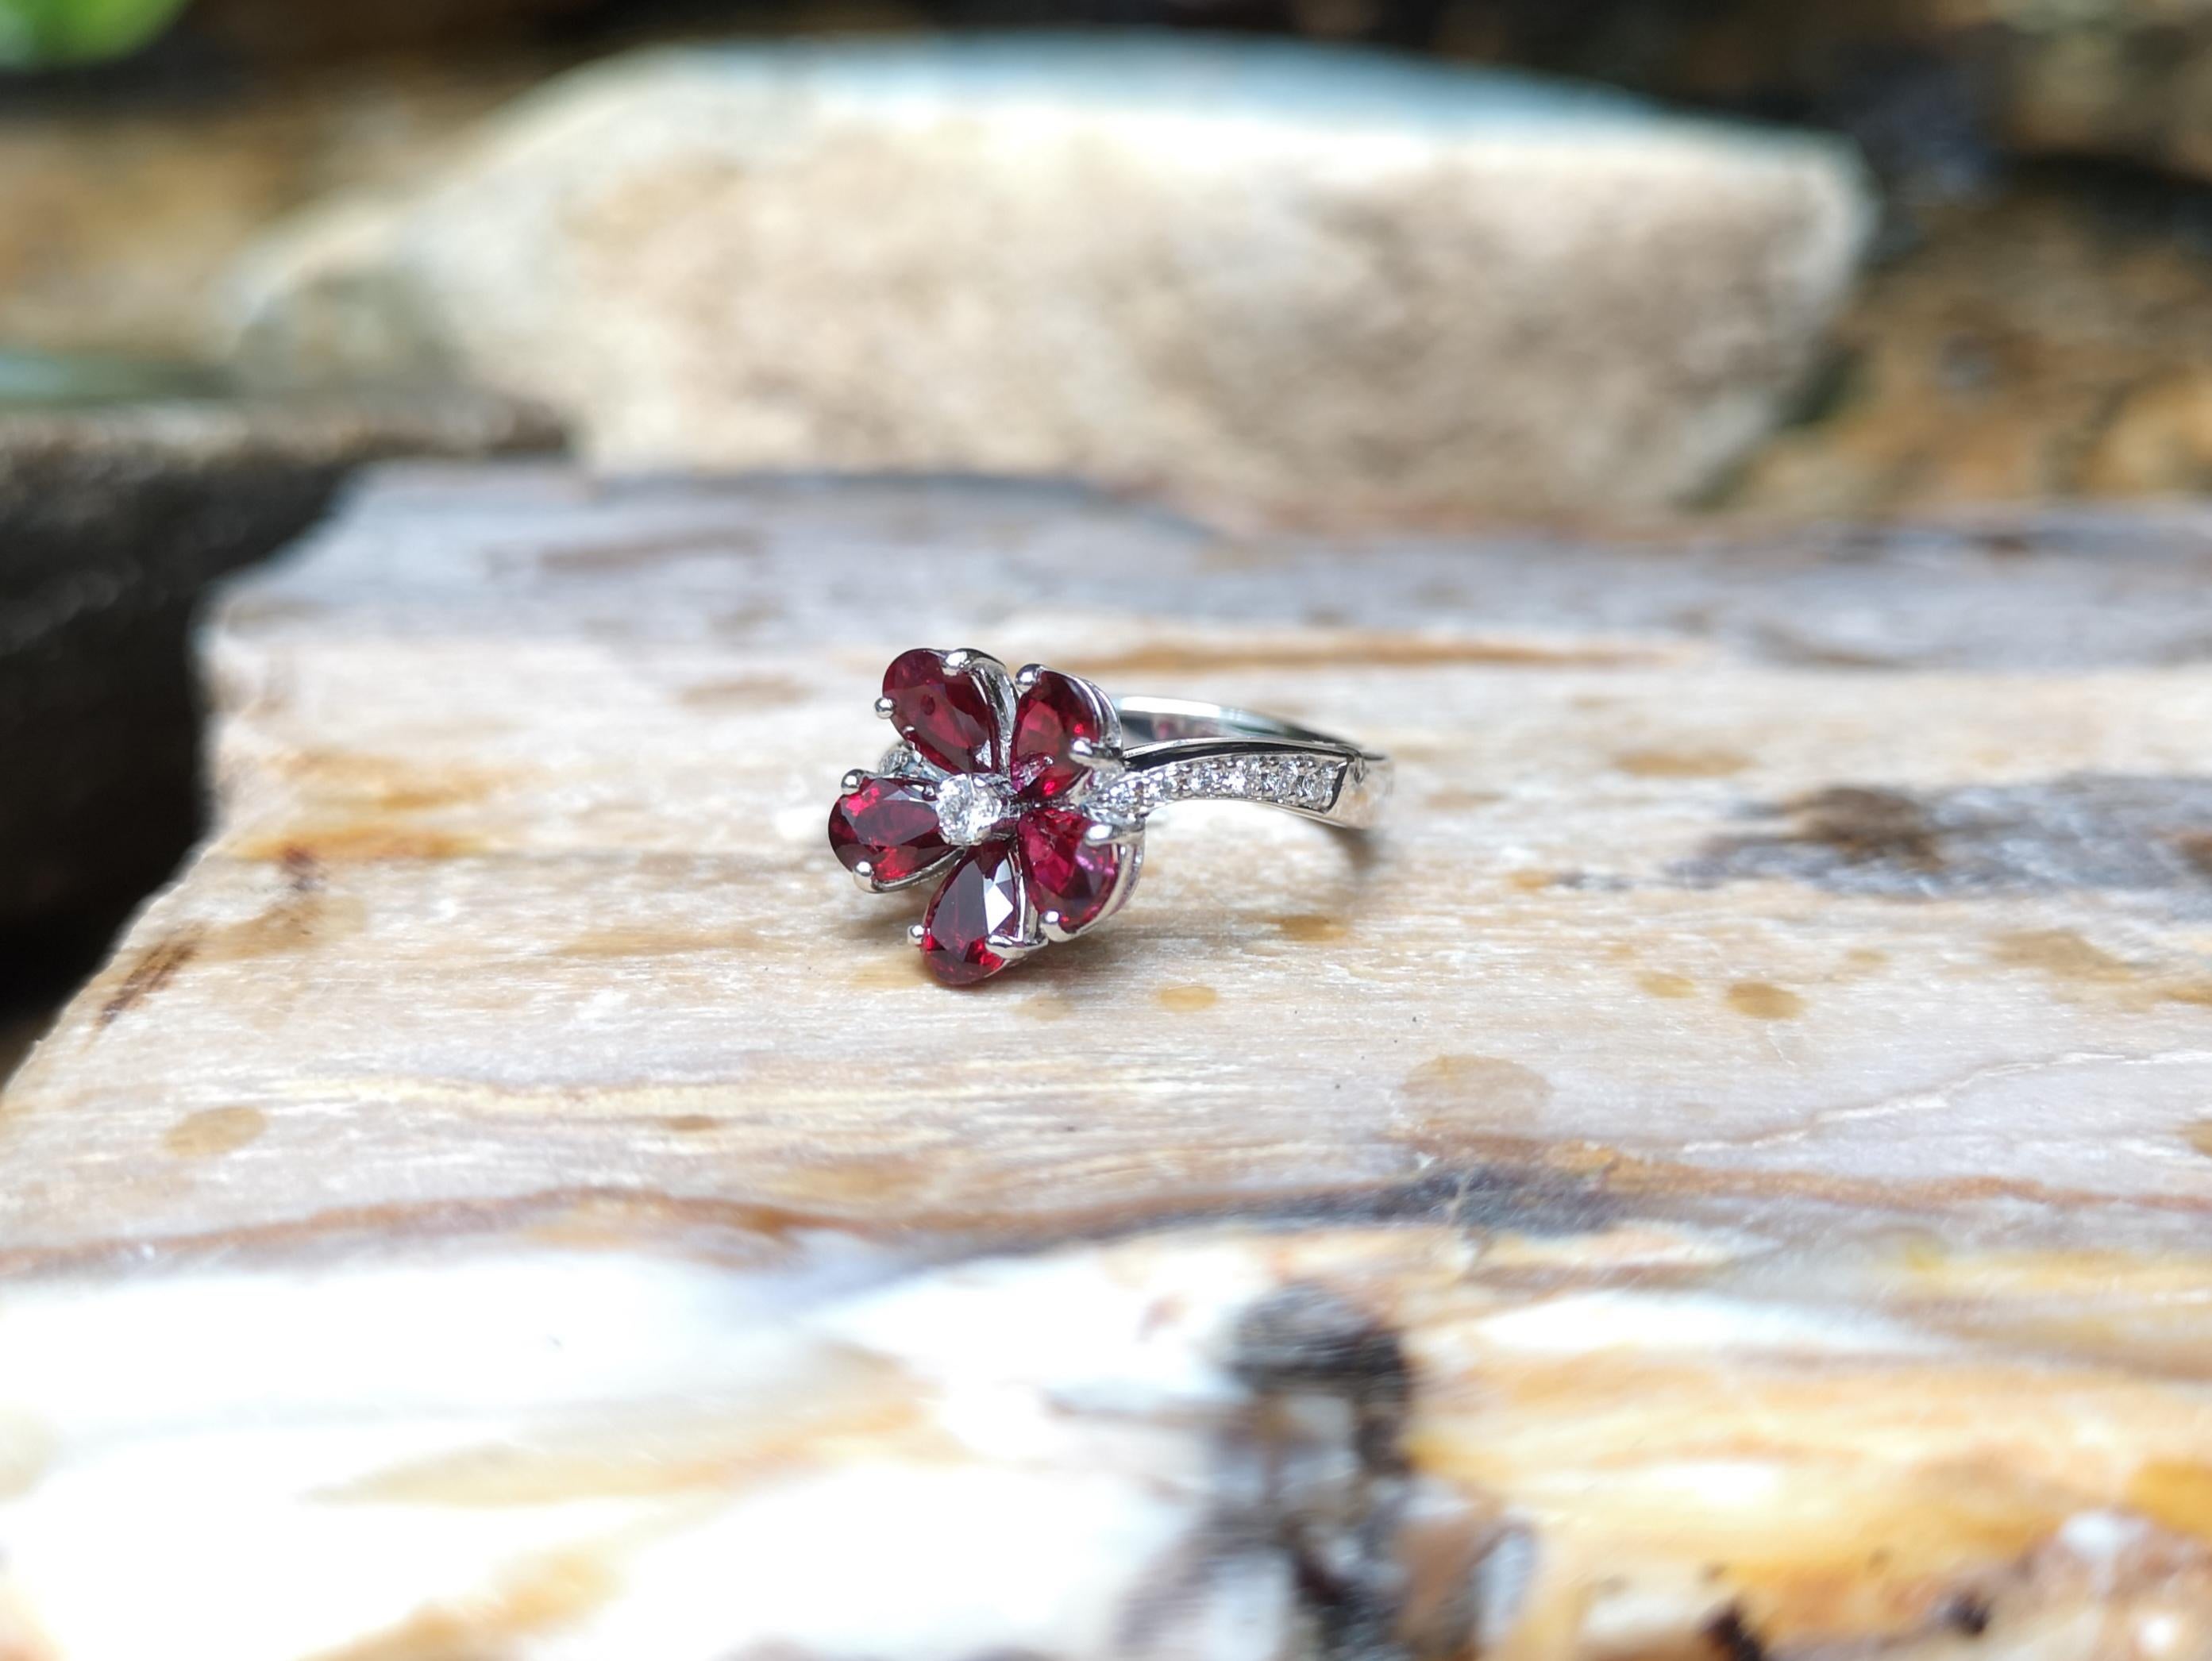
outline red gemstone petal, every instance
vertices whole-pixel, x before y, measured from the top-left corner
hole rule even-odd
[[[876,881],[890,884],[915,876],[954,851],[943,837],[932,792],[915,780],[873,776],[837,800],[829,818],[829,837],[834,852],[848,870],[866,862]]]
[[[963,855],[937,891],[926,914],[921,947],[926,964],[939,983],[954,986],[971,984],[991,977],[1005,967],[1009,959],[990,944],[994,934],[1003,940],[1026,933],[1025,898],[1020,870],[1011,840],[980,844]]]
[[[1106,729],[1098,697],[1087,684],[1056,672],[1043,671],[1018,700],[1012,749],[1012,776],[1018,788],[1031,800],[1046,800],[1065,793],[1083,778],[1085,770],[1069,758],[1069,745],[1078,738],[1097,743]]]
[[[1000,771],[998,716],[984,684],[972,672],[948,672],[943,666],[943,654],[922,648],[902,654],[886,669],[882,692],[890,701],[893,725],[927,760],[950,772]]]
[[[1112,898],[1132,849],[1114,843],[1092,843],[1085,839],[1092,822],[1079,813],[1062,808],[1042,807],[1024,813],[1019,825],[1020,846],[1032,902],[1040,913],[1058,913],[1058,928],[1073,934],[1098,919]]]

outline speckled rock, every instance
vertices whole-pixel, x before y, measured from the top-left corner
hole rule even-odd
[[[238,353],[251,371],[282,380],[441,364],[572,412],[587,451],[605,462],[1066,472],[1304,515],[1653,507],[1694,496],[1769,429],[1850,282],[1869,212],[1850,152],[1835,141],[1669,117],[1629,100],[1562,84],[1290,45],[1076,36],[667,52],[577,74],[514,109],[437,186],[398,205],[337,202],[250,261],[237,284]]]
[[[2195,495],[2212,485],[2212,261],[2170,217],[2141,222],[2047,180],[2034,180],[1990,203],[1958,203],[1923,213],[1924,239],[1905,256],[1871,273],[1837,327],[1840,373],[1815,417],[1778,435],[1739,472],[1725,501],[1767,515],[1855,515],[2002,500]]]
[[[0,1653],[51,1661],[2193,1661],[2212,1652],[2212,512],[2178,507],[1609,545],[1561,537],[1234,537],[1102,496],[963,481],[608,482],[516,467],[410,470],[365,491],[299,558],[244,579],[205,630],[223,789],[214,833],[9,1086],[0,1135]],[[902,935],[914,904],[856,892],[823,837],[838,775],[884,741],[869,706],[893,651],[956,641],[1344,730],[1398,757],[1395,809],[1370,839],[1225,802],[1164,808],[1135,901],[1103,932],[960,994],[932,983]]]
[[[1999,154],[2118,159],[2199,178],[2212,176],[2212,9],[2199,0],[1954,0],[1940,4],[1863,0],[1780,6],[1765,0],[1592,0],[1568,8],[1547,0],[1444,0],[1437,37],[1449,48],[1727,106],[1794,107],[1864,134],[1889,167],[1953,183]],[[1385,13],[1391,0],[1365,0]]]

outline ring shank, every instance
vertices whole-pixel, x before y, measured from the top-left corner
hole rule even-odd
[[[1263,739],[1307,745],[1316,744],[1352,753],[1364,753],[1347,740],[1256,712],[1196,701],[1143,697],[1115,699],[1115,709],[1121,721],[1125,743],[1141,746],[1164,742],[1234,737]]]
[[[1389,757],[1340,738],[1256,712],[1198,701],[1136,697],[1115,700],[1127,771],[1116,780],[1102,782],[1095,802],[1139,816],[1171,800],[1229,800],[1274,806],[1340,828],[1370,827],[1389,791],[1394,768]]]

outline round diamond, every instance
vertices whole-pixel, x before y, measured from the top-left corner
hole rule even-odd
[[[972,775],[956,775],[945,779],[938,787],[936,806],[939,830],[945,841],[957,846],[973,846],[988,840],[1012,812],[1012,799],[1005,786],[992,777]]]

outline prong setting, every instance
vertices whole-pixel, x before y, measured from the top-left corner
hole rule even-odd
[[[971,650],[947,655],[947,662],[955,655],[961,657],[964,671],[981,684],[990,697],[997,724],[996,764],[1002,771],[1011,769],[1018,698],[1013,678],[997,659]]]
[[[1123,771],[1119,719],[1112,703],[1094,684],[1072,678],[1093,715],[1089,734],[1064,739],[1063,757],[1077,776],[1057,792],[1031,791],[1016,782],[1014,747],[1024,695],[1058,678],[1043,665],[1030,663],[1012,674],[1000,660],[972,648],[929,653],[945,678],[961,677],[983,691],[997,727],[988,767],[949,773],[922,753],[922,745],[902,727],[902,740],[886,754],[873,776],[897,777],[926,792],[938,807],[937,835],[954,852],[908,878],[888,884],[877,876],[875,861],[858,861],[855,879],[867,891],[881,893],[926,880],[959,880],[966,861],[991,857],[987,848],[1005,840],[1022,896],[1015,915],[999,918],[1000,928],[965,947],[971,964],[978,950],[1004,965],[1097,928],[1125,898],[1140,854],[1141,820],[1088,824],[1085,835],[1091,845],[1124,848],[1112,891],[1101,903],[1094,890],[1071,928],[1064,904],[1041,911],[1033,898],[1024,825],[1030,813],[1045,810],[1077,814],[1096,783]],[[924,948],[935,971],[945,923],[940,888],[924,921],[908,929],[909,940]],[[897,724],[904,718],[887,692],[875,707]],[[855,769],[844,776],[848,794],[872,776]],[[902,663],[923,654],[902,654]]]
[[[1097,777],[1113,777],[1124,770],[1125,762],[1118,751],[1082,738],[1075,738],[1067,746],[1068,758]]]
[[[865,890],[878,893],[939,880],[924,920],[908,930],[938,980],[949,985],[971,985],[1041,948],[1086,935],[1117,915],[1136,885],[1149,813],[1173,801],[1204,799],[1253,801],[1347,829],[1370,824],[1389,782],[1389,761],[1354,744],[1270,716],[1192,701],[1144,697],[1112,701],[1090,680],[1031,662],[1012,674],[1000,660],[973,648],[915,648],[894,660],[876,707],[901,733],[872,774],[856,769],[842,776],[845,795],[831,815],[831,845]]]
[[[867,861],[861,861],[853,868],[851,873],[856,885],[864,892],[875,896],[892,893],[917,886],[939,876],[951,862],[950,857],[939,860],[912,875],[895,880],[886,880],[878,876]]]
[[[864,891],[872,895],[880,895],[902,891],[931,881],[942,875],[953,861],[954,854],[948,854],[909,876],[893,880],[885,880],[870,873],[866,874],[856,869],[853,874]]]
[[[1063,944],[1079,938],[1086,938],[1107,926],[1126,904],[1133,891],[1141,867],[1143,850],[1140,830],[1132,826],[1127,832],[1101,838],[1086,833],[1085,840],[1095,843],[1115,841],[1127,848],[1113,887],[1095,915],[1078,929],[1069,930],[1057,910],[1044,912],[1038,920],[1041,931],[1047,941]],[[1103,827],[1093,825],[1094,831]]]

